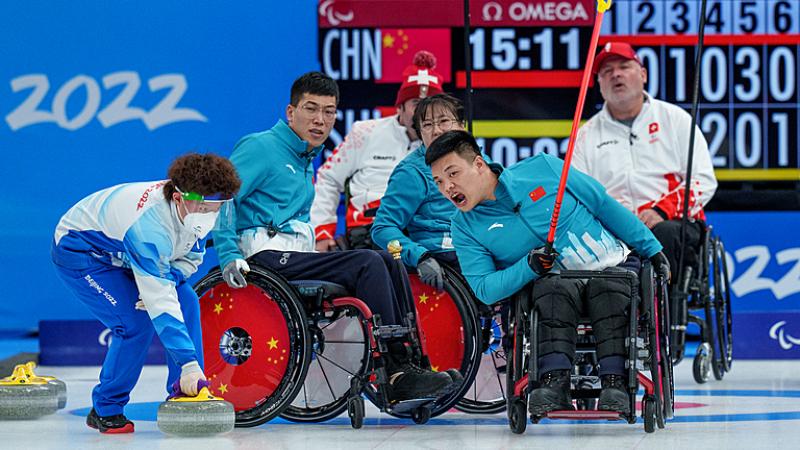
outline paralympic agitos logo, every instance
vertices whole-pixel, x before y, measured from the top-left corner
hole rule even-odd
[[[334,6],[335,0],[325,0],[320,3],[318,11],[320,15],[325,17],[332,26],[336,26],[343,22],[348,22],[353,20],[354,14],[352,10],[346,13],[342,13],[335,10]]]

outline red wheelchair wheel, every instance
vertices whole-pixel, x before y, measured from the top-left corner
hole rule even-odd
[[[410,274],[409,278],[415,307],[417,314],[419,332],[423,351],[428,356],[433,371],[445,371],[452,368],[461,370],[464,357],[466,339],[464,321],[456,304],[447,291],[438,291],[434,288],[422,282],[416,274]]]
[[[223,281],[219,270],[212,271],[195,286],[200,302],[205,373],[211,385],[211,392],[234,404],[237,426],[253,426],[266,422],[279,414],[297,394],[308,369],[310,354],[305,315],[298,299],[289,286],[278,276],[251,264],[251,272],[247,275],[248,287],[233,290]]]

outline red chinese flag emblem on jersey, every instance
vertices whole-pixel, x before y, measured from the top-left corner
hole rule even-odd
[[[381,29],[381,48],[382,74],[380,79],[376,80],[377,83],[401,83],[403,79],[402,74],[404,69],[412,63],[415,53],[421,50],[429,51],[436,57],[437,63],[435,68],[444,78],[444,84],[451,81],[451,39],[450,30],[446,28],[419,29],[415,28],[407,28],[399,29],[393,28],[391,29]]]
[[[546,193],[543,187],[541,185],[529,193],[529,195],[532,201],[535,202],[542,198]]]

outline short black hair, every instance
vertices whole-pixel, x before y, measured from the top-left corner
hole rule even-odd
[[[338,106],[339,98],[339,91],[337,83],[329,76],[317,71],[313,71],[304,74],[295,80],[291,88],[290,97],[290,104],[296,106],[304,94],[318,95],[323,96],[333,96]]]
[[[435,106],[438,106],[454,114],[455,118],[462,124],[464,121],[464,108],[462,102],[458,99],[446,93],[441,93],[422,99],[417,106],[413,118],[413,126],[418,136],[421,136],[421,122],[425,119],[425,114]]]
[[[462,130],[452,130],[443,134],[433,141],[430,147],[426,149],[425,161],[428,166],[432,165],[434,162],[444,157],[450,153],[454,152],[466,160],[471,161],[480,155],[480,149],[476,141],[472,135],[466,131]]]

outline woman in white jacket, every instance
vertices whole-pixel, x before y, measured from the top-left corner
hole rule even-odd
[[[434,71],[437,59],[428,51],[419,51],[415,56],[412,64],[403,71],[403,82],[396,97],[397,114],[383,118],[356,122],[351,131],[324,164],[318,169],[315,187],[315,197],[310,214],[312,224],[315,228],[316,245],[317,251],[328,251],[336,246],[334,239],[337,223],[337,211],[341,193],[348,191],[346,216],[347,240],[349,248],[371,248],[370,228],[391,174],[398,163],[420,146],[421,142],[412,125],[413,116],[417,105],[422,98],[442,93],[443,76]]]

